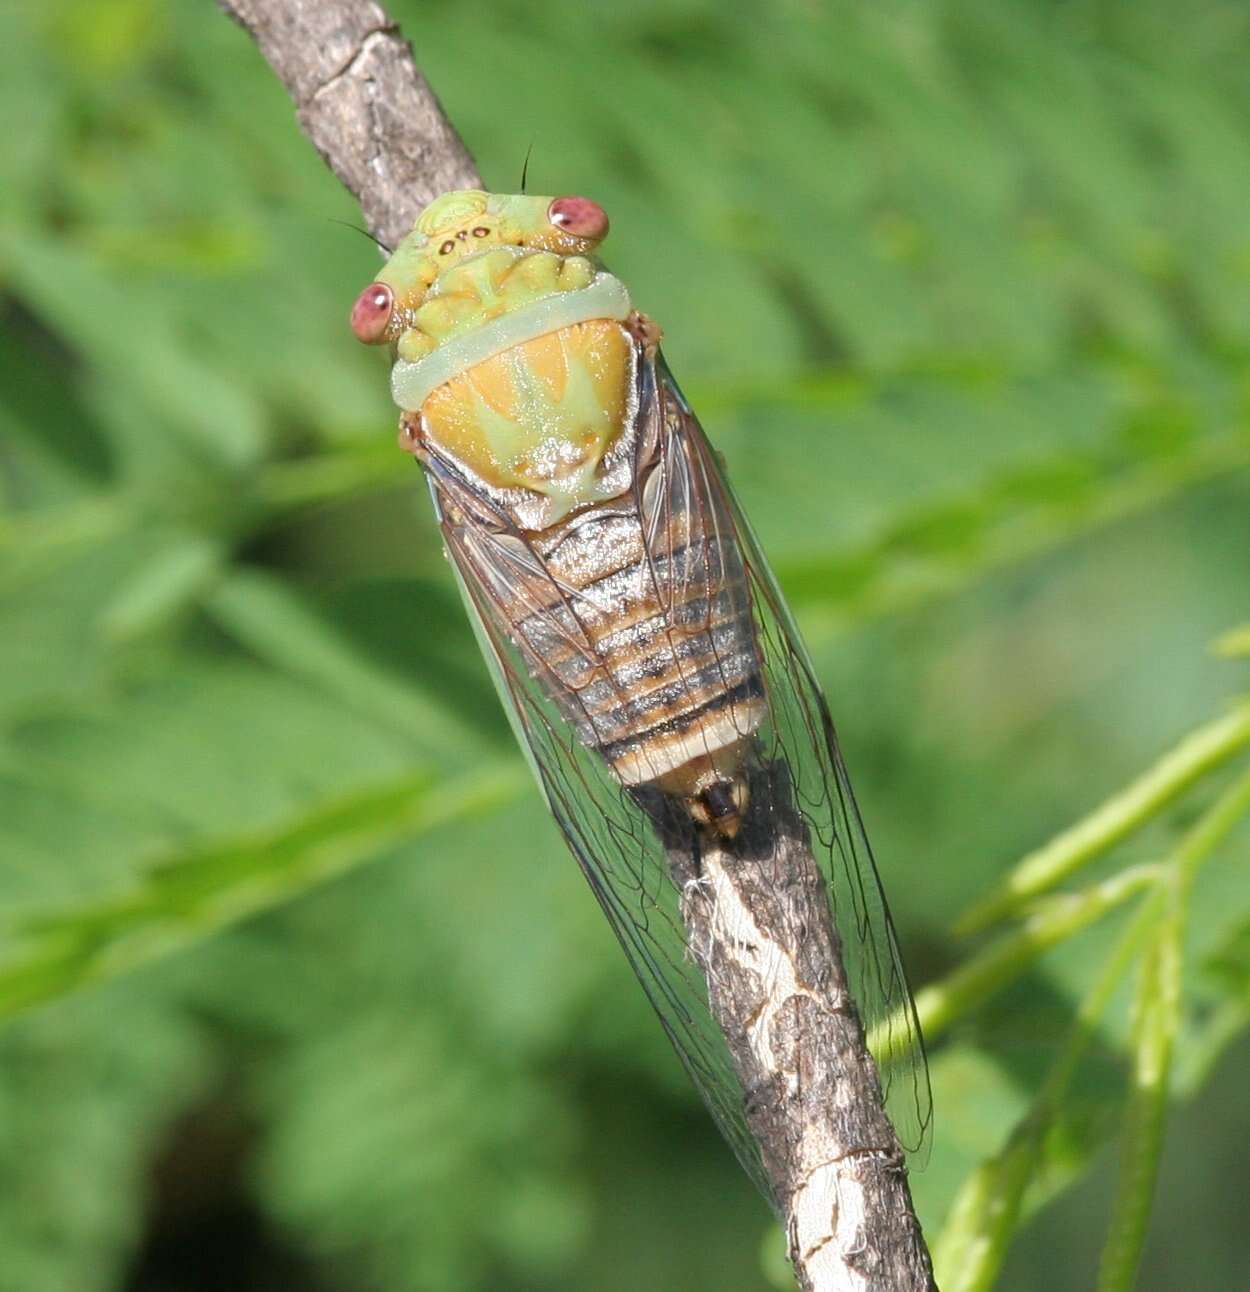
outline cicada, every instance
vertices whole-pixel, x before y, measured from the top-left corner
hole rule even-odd
[[[699,881],[699,859],[710,848],[743,851],[767,878],[770,837],[787,821],[800,819],[817,859],[864,1026],[890,1033],[881,1073],[901,1140],[914,1149],[929,1121],[929,1093],[919,1033],[894,930],[827,709],[799,634],[712,448],[662,358],[659,327],[635,307],[628,288],[596,258],[610,222],[592,199],[457,191],[432,201],[352,308],[351,327],[360,341],[393,347],[392,394],[401,411],[400,442],[425,471],[443,541],[508,714],[556,821],[695,1084],[749,1173],[770,1192],[746,1114],[742,1075],[708,1010],[708,987],[682,920],[681,887]]]

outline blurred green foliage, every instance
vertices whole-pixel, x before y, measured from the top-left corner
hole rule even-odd
[[[6,126],[0,208],[0,1010],[13,1016],[0,1035],[0,1288],[32,1292],[192,1289],[666,1289],[759,1292],[779,1275],[770,1221],[701,1112],[530,787],[445,571],[419,482],[395,449],[383,364],[347,334],[346,308],[378,263],[345,196],[298,133],[287,101],[247,39],[208,4],[20,0],[0,8],[0,102]],[[1244,74],[1250,11],[1233,1],[1069,0],[734,5],[703,0],[555,6],[405,2],[392,6],[492,186],[512,189],[532,140],[531,187],[593,193],[614,217],[608,258],[666,330],[668,355],[718,444],[808,635],[841,726],[933,1039],[936,1147],[914,1190],[949,1286],[1047,1290],[1118,1288],[1235,1287],[1244,1282],[1250,936],[1241,717],[1250,583],[1250,84]],[[982,944],[950,932],[960,911],[993,895],[1011,925]],[[1152,761],[1192,730],[1225,743],[1188,776]],[[1058,836],[1003,890],[1012,862],[1090,811],[1084,834]]]

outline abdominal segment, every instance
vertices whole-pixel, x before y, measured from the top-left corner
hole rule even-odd
[[[528,540],[526,551],[531,562],[525,574],[496,589],[513,640],[528,661],[534,677],[570,723],[578,741],[600,754],[626,789],[658,791],[666,800],[676,799],[696,824],[732,838],[748,805],[744,762],[753,734],[764,721],[766,705],[746,581],[732,528],[699,526],[694,507],[656,537],[638,492],[597,506]]]
[[[627,786],[656,781],[679,790],[681,769],[731,755],[760,723],[763,693],[741,569],[730,537],[692,533],[678,548],[647,549],[638,514],[618,506],[579,518],[580,523],[557,537],[545,554],[548,584],[513,606],[515,628],[525,647],[545,665],[549,689],[585,744],[599,750]]]

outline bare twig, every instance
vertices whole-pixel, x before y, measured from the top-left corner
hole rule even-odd
[[[370,231],[386,246],[394,246],[411,228],[417,214],[434,197],[451,189],[479,187],[480,180],[472,159],[413,60],[412,50],[389,15],[371,0],[217,0],[224,11],[250,33],[294,100],[302,129],[348,190],[357,198]]]
[[[929,1258],[914,1215],[898,1140],[884,1112],[878,1079],[849,991],[820,873],[798,822],[773,841],[767,883],[761,882],[761,868],[740,847],[704,853],[699,884],[683,883],[681,868],[688,859],[672,857],[690,942],[709,985],[710,1004],[750,1098],[746,1113],[786,1220],[792,1260],[805,1292],[932,1292]],[[392,246],[407,232],[421,207],[440,192],[480,184],[469,153],[447,120],[391,18],[371,0],[218,0],[222,8],[249,30],[296,103],[300,125],[347,188],[356,196],[373,235]]]
[[[903,1153],[884,1109],[879,1079],[850,993],[824,881],[800,812],[775,810],[764,838],[753,841],[748,831],[718,848],[703,850],[695,864],[689,851],[670,850],[668,863],[681,892],[686,934],[709,988],[709,1002],[748,1096],[745,1113],[785,1219],[791,1260],[805,1292],[932,1292],[931,1262],[911,1203]],[[775,809],[789,782],[784,767],[769,773]]]

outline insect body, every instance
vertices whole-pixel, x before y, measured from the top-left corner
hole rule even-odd
[[[699,853],[710,847],[733,850],[767,875],[770,838],[796,820],[824,862],[828,895],[864,1023],[888,1021],[908,1034],[890,1043],[894,1066],[906,1069],[904,1126],[922,1132],[929,1115],[922,1055],[895,938],[823,700],[785,607],[698,424],[659,355],[659,328],[634,308],[627,288],[593,258],[609,224],[602,207],[581,197],[502,196],[466,190],[433,201],[352,309],[352,328],[361,341],[393,345],[392,393],[402,411],[400,441],[425,468],[447,549],[509,713],[555,816],[687,1067],[748,1169],[762,1175],[743,1111],[744,1083],[707,1012],[707,988],[685,944],[680,888],[699,879]]]

